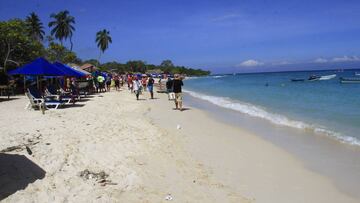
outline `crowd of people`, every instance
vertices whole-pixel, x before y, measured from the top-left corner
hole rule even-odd
[[[114,86],[116,91],[120,91],[123,86],[127,83],[127,88],[129,92],[135,94],[137,100],[139,100],[141,95],[145,92],[149,92],[150,99],[154,99],[154,90],[155,80],[152,75],[148,75],[144,74],[143,75],[131,74],[114,74],[100,75],[100,74],[93,77],[94,83],[94,87],[96,92],[110,92],[112,84]],[[181,111],[183,110],[182,99],[182,95],[183,77],[176,73],[173,78],[165,74],[159,78],[158,83],[159,92],[169,94],[169,100],[174,100],[175,104],[175,109]],[[165,91],[163,91],[163,87],[167,87]],[[164,86],[162,81],[166,81]]]

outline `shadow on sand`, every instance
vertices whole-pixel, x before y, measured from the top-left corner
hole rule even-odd
[[[19,190],[23,190],[30,184],[36,181],[45,177],[46,172],[40,167],[27,158],[26,156],[22,155],[10,154],[0,153],[0,201],[13,194]]]
[[[71,108],[82,107],[86,105],[84,104],[74,103],[76,104],[71,104],[63,105],[57,109],[64,109]]]
[[[7,98],[0,98],[0,102],[10,101],[20,99],[18,98],[9,98],[5,97]]]
[[[182,108],[181,112],[182,111],[192,110],[189,108]],[[173,108],[173,110],[181,111],[179,109]]]

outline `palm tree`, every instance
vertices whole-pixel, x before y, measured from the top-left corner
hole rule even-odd
[[[43,29],[44,29],[43,24],[40,20],[38,16],[33,12],[31,12],[29,16],[28,15],[25,21],[27,26],[27,27],[29,31],[30,36],[35,40],[42,41],[44,38],[45,33]]]
[[[74,17],[69,15],[69,11],[65,10],[64,11],[60,11],[59,13],[50,15],[51,18],[54,18],[54,21],[49,22],[48,26],[50,27],[54,27],[51,31],[51,35],[55,35],[55,38],[60,40],[61,45],[63,45],[63,40],[65,40],[70,37],[71,48],[70,49],[72,52],[73,44],[72,39],[73,31],[75,31],[73,24],[75,24],[75,20]]]
[[[112,39],[111,39],[109,31],[108,31],[105,29],[101,30],[103,31],[98,31],[96,34],[96,39],[97,45],[100,49],[100,53],[99,56],[98,61],[100,61],[101,53],[104,53],[107,48],[108,48],[110,42],[111,43],[112,43]]]

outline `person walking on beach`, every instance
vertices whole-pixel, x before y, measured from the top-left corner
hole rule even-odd
[[[183,82],[180,77],[179,74],[175,74],[174,79],[172,83],[173,87],[173,91],[175,94],[175,105],[176,109],[180,109],[180,111],[184,110],[182,108],[183,104],[182,103],[182,90]]]
[[[119,91],[120,89],[120,79],[119,75],[115,75],[114,78],[115,87],[116,91]]]
[[[106,77],[106,83],[105,81],[106,85],[106,91],[110,92],[111,83],[112,79],[112,77],[109,73]]]
[[[150,76],[148,80],[147,87],[150,93],[151,99],[154,99],[153,94],[153,90],[154,80],[150,74]]]
[[[147,80],[147,76],[142,76],[141,82],[143,90],[146,91]]]
[[[100,76],[97,76],[97,80],[99,85],[100,94],[104,88],[105,90],[104,85],[104,83],[105,79],[102,75],[98,75]]]
[[[173,80],[169,77],[166,83],[167,94],[168,93],[169,93],[173,91],[172,89],[173,89],[172,85],[173,87],[173,82],[172,84]]]
[[[132,86],[133,88],[133,90],[136,96],[136,99],[139,100],[139,95],[141,91],[141,84],[138,78],[136,77],[134,77]]]
[[[132,75],[128,75],[127,84],[128,82],[128,88],[132,93],[133,89],[133,76]]]

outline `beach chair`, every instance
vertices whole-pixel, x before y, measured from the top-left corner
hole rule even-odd
[[[72,93],[67,91],[66,91],[62,88],[60,86],[59,90],[62,95],[69,95]]]
[[[82,97],[86,97],[88,96],[90,91],[89,90],[91,86],[91,83],[88,81],[79,81],[77,82],[78,86],[78,92],[81,98]]]
[[[29,91],[25,93],[26,95],[29,99],[29,104],[27,105],[27,109],[30,109],[30,107],[35,109],[39,109],[41,110],[42,108],[49,109],[57,109],[60,105],[64,104],[62,102],[58,101],[46,101],[46,100],[42,98],[38,98],[34,97]],[[49,108],[52,107],[54,108]]]
[[[33,101],[37,102],[41,102],[43,103],[45,108],[47,109],[51,109],[47,107],[55,106],[55,108],[56,110],[59,106],[60,105],[64,104],[66,102],[54,100],[54,98],[52,97],[42,96],[41,92],[36,88],[32,87],[30,87],[29,89],[28,87],[28,92],[31,97]]]
[[[49,97],[50,98],[56,98],[56,100],[67,103],[65,104],[75,103],[75,100],[73,96],[71,95],[62,95],[57,93],[57,91],[54,86],[50,86],[45,89],[45,96]]]

